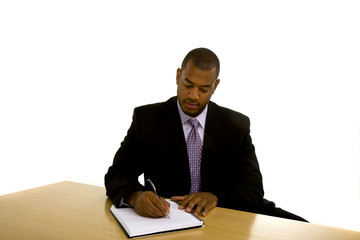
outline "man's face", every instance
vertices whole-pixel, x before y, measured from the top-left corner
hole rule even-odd
[[[176,83],[178,84],[177,93],[179,103],[184,113],[192,117],[198,116],[205,108],[218,85],[220,80],[216,78],[216,71],[215,67],[209,70],[202,70],[196,67],[192,62],[192,60],[190,60],[184,69],[177,69]]]

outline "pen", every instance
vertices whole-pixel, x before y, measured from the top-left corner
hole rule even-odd
[[[160,199],[161,199],[156,190],[156,188],[152,181],[149,179],[145,180],[149,183],[153,191],[159,198]],[[170,219],[169,215],[164,216],[168,218]]]
[[[145,180],[149,183],[153,191],[159,198],[160,200],[160,197],[157,192],[154,184],[153,183],[150,179]]]

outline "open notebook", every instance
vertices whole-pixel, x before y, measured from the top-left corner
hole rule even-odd
[[[147,235],[172,231],[182,230],[192,228],[200,227],[204,226],[204,222],[192,214],[179,209],[179,205],[175,202],[167,200],[170,204],[170,211],[169,218],[165,217],[161,218],[153,218],[143,217],[137,214],[133,208],[117,208],[113,205],[110,209],[112,213],[121,225],[129,237],[137,237]]]

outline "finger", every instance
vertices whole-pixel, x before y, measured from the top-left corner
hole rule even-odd
[[[205,205],[205,206],[202,212],[202,216],[205,216],[203,217],[207,216],[208,212],[214,207],[210,207],[210,204],[209,204]]]
[[[186,209],[184,210],[187,212],[191,212],[192,210],[197,204],[200,199],[194,194],[192,194],[190,195],[186,198],[183,201],[180,206],[181,206]]]
[[[163,209],[166,210],[162,212],[166,215],[168,215],[170,212],[170,204],[169,202],[164,199],[166,198],[161,198],[161,201],[164,207]]]
[[[167,214],[170,214],[170,203],[166,201],[165,202],[166,206],[168,210]]]
[[[156,203],[156,199],[154,202],[154,199],[149,199],[149,201],[147,205],[146,206],[146,212],[152,217],[163,217],[164,215],[163,211],[160,209],[162,208],[160,208],[158,203]],[[162,204],[163,203],[159,204],[162,205]]]
[[[179,203],[179,208],[180,210],[184,209],[184,200],[190,195],[186,195],[184,196],[175,196],[171,197],[171,200],[175,202]]]
[[[149,217],[154,217],[152,218],[158,217],[162,217],[163,215],[163,214],[160,210],[160,209],[155,206],[150,200],[149,202],[145,202],[140,205],[137,205],[137,207],[135,209],[138,214],[142,216]]]
[[[217,200],[211,200],[213,201],[208,201],[208,202],[204,207],[203,211],[202,212],[202,216],[204,216],[205,217],[211,209],[213,209],[217,204]]]
[[[163,205],[159,198],[152,192],[148,191],[149,192],[144,192],[140,195],[136,201],[135,210],[138,214],[143,216],[150,217],[163,217],[164,213],[160,210],[159,205]]]
[[[165,200],[160,198],[156,196],[155,198],[151,198],[151,200],[153,204],[159,211],[156,211],[156,215],[157,214],[161,217],[165,216],[169,214],[169,206],[170,206]]]
[[[191,193],[190,195],[184,196],[184,197],[180,203],[179,205],[179,209],[181,210],[186,208],[189,202],[193,197],[193,196]]]
[[[204,207],[207,203],[207,200],[205,199],[203,199],[198,202],[197,203],[196,208],[193,214],[196,216],[198,216],[200,212],[201,213],[203,211]]]
[[[170,198],[171,200],[175,202],[180,202],[184,200],[182,199],[184,199],[189,195],[184,195],[186,196],[174,196]]]

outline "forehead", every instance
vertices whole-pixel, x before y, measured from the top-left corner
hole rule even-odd
[[[216,69],[214,66],[212,69],[208,70],[204,70],[200,69],[193,64],[192,60],[190,60],[186,65],[184,69],[181,70],[181,76],[184,80],[188,80],[195,84],[202,85],[211,85],[217,80],[216,77]]]

